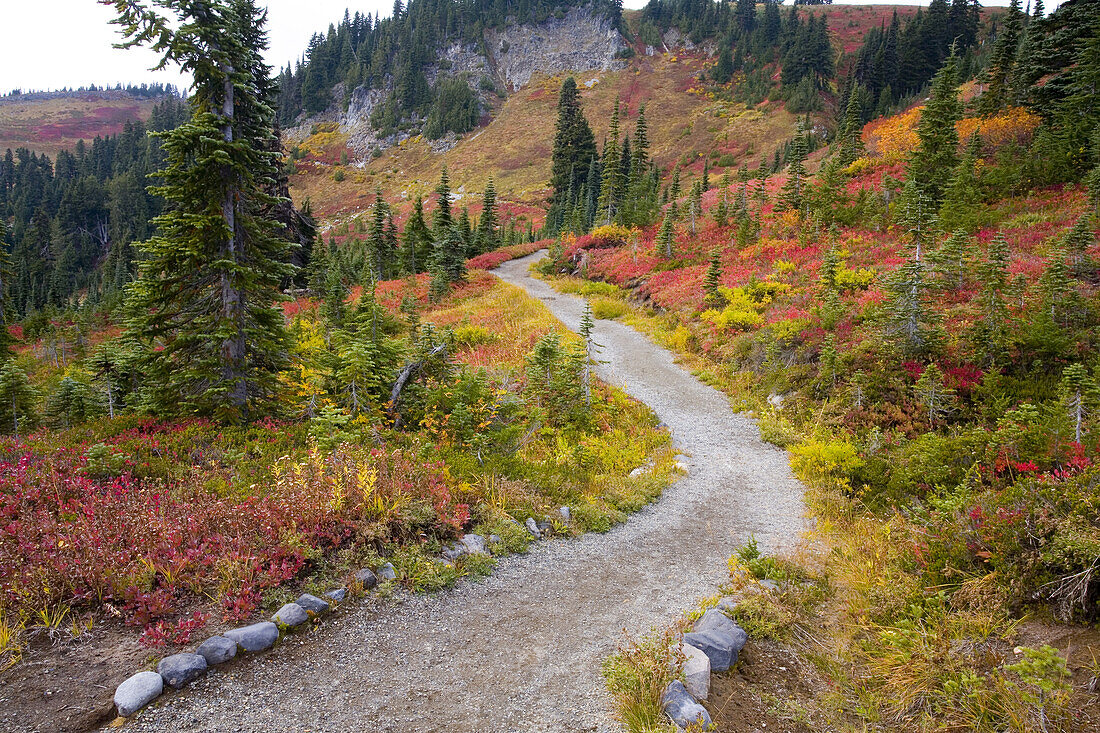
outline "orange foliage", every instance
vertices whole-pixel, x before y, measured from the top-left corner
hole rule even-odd
[[[960,120],[956,126],[960,140],[964,145],[974,133],[978,133],[987,146],[998,148],[1011,143],[1026,144],[1042,120],[1024,108],[1014,107],[1003,111],[992,117],[977,117]]]
[[[917,107],[895,116],[873,121],[864,128],[863,137],[868,152],[871,156],[891,161],[901,160],[919,145],[919,138],[916,131],[923,107]]]

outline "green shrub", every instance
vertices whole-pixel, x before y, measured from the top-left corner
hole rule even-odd
[[[592,310],[593,317],[597,319],[610,320],[623,316],[628,312],[629,308],[624,302],[607,298],[596,298],[590,301]]]

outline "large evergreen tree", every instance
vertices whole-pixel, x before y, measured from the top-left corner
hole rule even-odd
[[[280,280],[290,274],[287,253],[290,246],[266,211],[276,202],[267,192],[275,185],[278,161],[274,137],[273,88],[261,54],[266,47],[265,16],[251,0],[159,0],[154,7],[130,0],[113,2],[128,46],[149,45],[162,55],[163,63],[175,62],[194,75],[191,121],[162,136],[168,162],[154,191],[168,202],[168,210],[156,220],[158,232],[139,247],[143,253],[139,278],[130,290],[131,330],[147,344],[146,361],[153,406],[160,411],[207,414],[234,421],[262,415],[278,388],[277,374],[284,364],[286,347],[282,312],[275,307]]]
[[[572,206],[586,182],[592,161],[596,158],[596,145],[594,136],[581,108],[579,92],[574,77],[568,77],[563,83],[559,95],[557,123],[551,156],[552,162],[551,187],[551,205],[559,218]]]
[[[908,171],[910,179],[914,182],[917,193],[927,199],[929,203],[937,207],[942,203],[943,195],[951,175],[958,164],[957,150],[959,142],[955,125],[961,115],[961,106],[957,94],[957,58],[953,53],[946,61],[934,79],[930,97],[923,110],[917,130],[920,144],[910,156]]]

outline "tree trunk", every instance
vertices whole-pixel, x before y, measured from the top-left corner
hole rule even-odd
[[[223,379],[231,384],[228,394],[229,403],[235,407],[243,407],[248,401],[248,392],[245,362],[247,357],[244,333],[244,312],[243,293],[235,284],[232,274],[224,271],[220,277],[223,319],[232,324],[233,335],[223,342]],[[236,212],[238,192],[234,173],[227,166],[224,170],[226,188],[222,204],[223,215],[229,234],[224,244],[223,254],[228,261],[235,263],[240,259],[240,235],[236,218]],[[234,87],[232,79],[233,66],[223,65],[222,69],[225,76],[223,84],[222,116],[223,120],[222,130],[225,142],[230,143],[234,141]]]

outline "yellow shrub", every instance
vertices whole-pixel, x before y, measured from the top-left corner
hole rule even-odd
[[[845,478],[862,465],[862,461],[853,445],[844,441],[823,441],[812,439],[790,448],[795,469],[812,477],[826,477]]]
[[[841,265],[837,270],[835,278],[836,284],[840,290],[862,290],[868,288],[875,279],[875,272],[866,268],[850,269]]]

